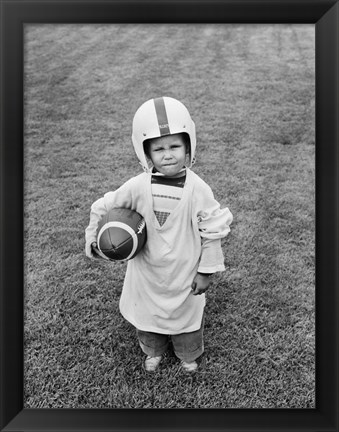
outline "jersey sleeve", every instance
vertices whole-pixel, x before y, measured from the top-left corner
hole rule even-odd
[[[206,239],[202,239],[202,251],[198,269],[198,273],[210,274],[221,271],[225,271],[224,257],[221,245],[221,239],[212,240],[204,238]]]
[[[93,255],[91,246],[93,242],[96,242],[97,236],[97,229],[99,222],[104,215],[109,211],[114,208],[124,207],[128,208],[132,208],[133,196],[132,191],[133,181],[130,180],[117,189],[118,190],[108,192],[102,197],[97,200],[91,205],[89,225],[87,227],[85,231],[85,237],[86,243],[85,250],[87,257],[92,257]]]
[[[233,215],[227,207],[221,209],[219,202],[215,200],[214,195],[210,187],[205,184],[205,187],[200,189],[196,201],[196,214],[198,225],[198,227],[201,237],[212,240],[220,239],[226,237],[230,231],[230,226],[233,220]]]
[[[198,272],[203,273],[212,273],[225,270],[224,262],[224,258],[221,245],[221,239],[226,237],[230,231],[230,226],[233,220],[233,215],[227,207],[221,208],[219,202],[215,200],[214,195],[210,187],[205,183],[198,190],[195,209],[199,233],[202,239],[202,249]]]

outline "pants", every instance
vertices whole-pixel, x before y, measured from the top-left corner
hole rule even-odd
[[[192,362],[204,353],[203,332],[203,321],[199,330],[193,332],[174,335],[168,335],[142,331],[137,329],[137,334],[140,346],[145,354],[152,357],[159,356],[165,353],[168,348],[169,340],[171,339],[174,351],[177,357],[182,360],[188,362]]]

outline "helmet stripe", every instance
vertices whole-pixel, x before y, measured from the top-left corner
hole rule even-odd
[[[164,101],[163,97],[158,98],[154,99],[154,103],[158,122],[160,133],[161,136],[170,134],[170,131],[168,121],[165,104]]]

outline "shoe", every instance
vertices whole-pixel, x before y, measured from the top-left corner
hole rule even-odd
[[[198,366],[197,362],[196,361],[190,362],[186,362],[182,360],[181,363],[181,365],[184,371],[187,372],[195,372],[197,370]]]
[[[163,356],[150,357],[152,356],[147,356],[145,360],[145,370],[148,372],[154,372],[158,367],[161,361],[162,357]]]

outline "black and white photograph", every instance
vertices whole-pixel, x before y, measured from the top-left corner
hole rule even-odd
[[[313,25],[123,24],[109,25],[25,25],[24,87],[25,91],[25,345],[25,406],[31,408],[313,408],[315,404],[315,32]],[[140,220],[145,225],[138,234]]]
[[[338,98],[339,0],[257,0],[221,1],[67,0],[0,0],[1,57],[0,308],[0,431],[176,431],[338,431],[338,188],[339,111]]]

